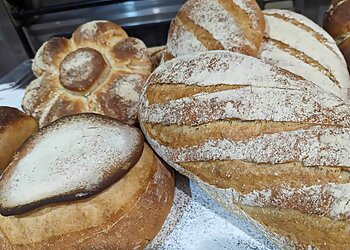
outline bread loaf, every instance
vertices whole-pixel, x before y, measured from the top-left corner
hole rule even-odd
[[[160,65],[150,76],[147,83],[147,88],[141,98],[140,115],[140,123],[148,141],[158,154],[176,169],[196,182],[216,200],[231,211],[245,217],[265,233],[282,249],[308,249],[312,248],[327,249],[349,249],[350,213],[350,108],[343,100],[318,88],[315,84],[285,70],[263,62],[256,58],[225,51],[212,51],[193,54],[177,58]]]
[[[263,37],[265,29],[265,24],[263,15],[256,1],[252,0],[188,0],[182,7],[172,22],[169,29],[167,45],[167,51],[164,56],[164,60],[166,61],[175,57],[195,52],[210,50],[226,50],[235,51],[253,56],[257,56]]]
[[[15,108],[9,107],[0,107],[0,176],[11,161],[15,153],[26,139],[38,130],[38,125],[36,121],[32,118],[20,111]]]
[[[173,197],[174,183],[172,175],[143,140],[143,136],[139,130],[112,119],[94,114],[82,114],[63,118],[43,128],[26,142],[1,177],[0,184],[0,249],[142,249],[159,231],[170,209]]]
[[[72,39],[60,38],[53,38],[41,46],[36,55],[33,62],[33,71],[37,78],[27,87],[22,106],[25,111],[39,121],[40,127],[64,116],[85,112],[97,113],[113,117],[130,124],[137,123],[137,110],[140,93],[146,79],[151,71],[152,65],[146,47],[143,42],[136,38],[128,37],[124,30],[117,25],[107,21],[93,21],[80,26],[73,34]]]
[[[265,61],[278,66],[303,77],[313,82],[325,90],[345,99],[349,99],[350,78],[346,63],[334,40],[322,29],[316,24],[307,18],[294,12],[285,10],[265,10],[264,12],[267,28],[267,32],[264,45],[262,47],[261,58]]]
[[[347,62],[347,63],[350,68],[350,0],[335,0],[331,2],[331,5],[325,14],[324,19],[324,28],[336,41]]]

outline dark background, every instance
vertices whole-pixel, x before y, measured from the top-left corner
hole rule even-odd
[[[22,62],[29,58],[33,58],[37,49],[41,46],[42,43],[54,36],[62,36],[69,37],[72,31],[82,24],[89,21],[102,19],[106,20],[110,20],[122,26],[127,32],[131,36],[137,37],[143,40],[147,46],[165,45],[169,23],[176,14],[178,10],[186,0],[139,0],[129,1],[117,0],[113,1],[109,0],[91,0],[87,1],[79,0],[0,0],[0,78]],[[285,1],[275,0],[257,0],[262,8],[275,8],[292,9],[307,16],[316,22],[322,24],[323,15],[329,4],[329,0],[289,0]]]

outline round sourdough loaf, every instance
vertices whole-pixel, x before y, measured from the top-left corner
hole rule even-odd
[[[171,207],[174,189],[174,181],[171,172],[166,168],[143,140],[143,136],[140,130],[121,123],[116,120],[94,114],[82,114],[63,118],[43,128],[36,134],[26,141],[0,179],[0,240],[1,249],[103,249],[142,249],[155,237],[164,222]]]
[[[325,14],[324,19],[324,28],[336,41],[340,49],[344,55],[349,67],[350,67],[350,0],[333,0],[329,8]]]
[[[152,73],[147,82],[147,88],[141,97],[139,116],[141,126],[147,139],[158,154],[176,169],[196,182],[222,205],[252,222],[272,239],[283,249],[294,248],[305,249],[309,247],[333,249],[349,249],[350,209],[350,107],[339,98],[319,88],[314,84],[281,68],[265,63],[258,59],[240,54],[224,51],[209,51],[176,58],[161,65]]]
[[[37,78],[27,87],[22,105],[25,112],[31,115],[38,120],[41,127],[63,116],[85,112],[91,112],[109,116],[130,124],[137,123],[137,112],[139,96],[145,81],[151,71],[152,64],[146,47],[142,41],[128,36],[122,28],[115,24],[107,21],[93,21],[80,26],[73,34],[71,39],[61,38],[53,38],[41,46],[36,55],[33,62],[33,72]]]
[[[9,107],[0,107],[0,176],[11,161],[16,152],[27,138],[37,131],[38,127],[36,120],[15,108]]]
[[[255,0],[188,0],[182,7],[170,25],[167,44],[167,50],[164,56],[164,60],[166,61],[175,57],[195,52],[210,50],[226,50],[239,52],[253,56],[257,56],[259,49],[261,45],[265,29],[265,23],[263,15],[258,5]]]
[[[338,96],[345,100],[349,98],[350,82],[350,78],[345,59],[339,50],[336,43],[331,36],[316,24],[307,18],[294,12],[286,10],[272,10],[265,10],[264,14],[267,27],[267,31],[264,39],[264,43],[260,57],[263,60],[272,64],[288,70],[313,82],[321,88]]]

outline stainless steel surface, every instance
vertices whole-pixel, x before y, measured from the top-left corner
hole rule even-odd
[[[13,68],[28,58],[27,54],[19,37],[5,6],[4,2],[0,0],[0,78]]]
[[[167,28],[169,23],[176,14],[178,10],[186,0],[143,0],[141,1],[128,1],[107,5],[98,6],[87,8],[64,11],[37,16],[31,20],[31,24],[23,27],[23,30],[27,37],[33,50],[36,51],[43,42],[56,35],[60,35],[69,36],[72,31],[80,25],[91,20],[98,20],[103,19],[110,20],[126,28],[127,32],[132,29],[135,34],[135,28],[142,30],[144,27],[146,30],[145,34],[149,33],[147,27],[152,26],[154,31],[152,35],[155,36],[160,35],[164,36],[164,34],[157,34],[157,25],[165,23]],[[152,46],[161,45],[154,42],[145,41],[147,45]],[[141,35],[135,35],[142,39]]]
[[[7,74],[4,77],[0,78],[0,92],[2,92],[6,91],[10,89],[14,89],[25,88],[35,77],[33,74],[31,67],[32,65],[32,59],[28,59],[21,63]]]

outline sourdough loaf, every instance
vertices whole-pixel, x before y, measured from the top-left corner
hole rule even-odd
[[[335,39],[347,62],[350,67],[350,0],[333,0],[329,8],[325,14],[324,19],[324,27],[327,32]]]
[[[141,126],[148,140],[157,153],[176,169],[196,182],[223,206],[249,220],[265,233],[282,249],[306,248],[313,247],[323,249],[349,249],[350,213],[350,108],[340,98],[319,88],[315,84],[287,71],[252,57],[225,51],[210,51],[176,58],[159,66],[151,75],[147,83],[147,88],[142,96],[139,117]]]
[[[151,71],[152,65],[146,47],[143,42],[136,38],[128,37],[124,30],[116,24],[106,21],[93,21],[80,26],[73,34],[71,39],[61,38],[53,38],[41,46],[36,55],[33,62],[33,71],[37,78],[27,87],[22,105],[25,112],[31,115],[39,121],[41,127],[63,116],[85,112],[97,113],[113,117],[130,124],[137,123],[137,110],[140,93],[146,79]]]
[[[307,18],[290,10],[264,10],[264,12],[267,28],[264,45],[262,47],[261,58],[265,61],[278,66],[303,77],[313,82],[323,89],[345,99],[349,99],[350,78],[344,58],[333,39],[324,30]]]
[[[257,56],[263,38],[265,27],[265,23],[263,15],[256,1],[252,0],[188,0],[182,7],[170,25],[167,44],[167,50],[164,56],[164,60],[166,61],[172,58],[190,53],[209,50],[224,50],[235,51],[253,56]]]
[[[32,137],[26,141],[0,179],[0,244],[4,250],[11,249],[142,249],[159,231],[170,209],[173,197],[174,183],[172,175],[143,140],[141,131],[112,119],[94,114],[82,114],[63,118],[45,127]]]
[[[32,118],[24,113],[20,111],[15,108],[9,107],[0,107],[0,176],[11,161],[14,155],[19,148],[26,139],[38,130],[38,125],[36,121]]]

